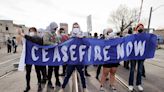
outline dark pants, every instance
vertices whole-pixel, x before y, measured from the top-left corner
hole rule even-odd
[[[133,85],[134,79],[134,73],[136,64],[138,64],[137,71],[136,85],[141,85],[142,83],[142,74],[143,64],[144,60],[134,60],[130,61],[131,66],[130,69],[129,83],[129,85]]]
[[[11,53],[11,46],[9,45],[7,45],[7,49],[8,53]]]
[[[96,73],[96,78],[99,78],[99,76],[101,69],[102,65],[98,65],[98,67]]]
[[[63,65],[62,68],[63,66],[63,74],[67,73],[66,72],[66,69],[67,65]]]
[[[27,87],[30,87],[30,83],[31,73],[32,65],[26,65],[26,79]],[[41,73],[42,67],[40,66],[36,66],[35,64],[35,69],[37,76],[38,83],[41,83]]]
[[[66,74],[62,87],[63,88],[65,88],[69,80],[69,78],[70,78],[72,74],[75,69],[76,68],[80,75],[81,80],[83,88],[86,88],[86,84],[84,75],[84,71],[83,70],[84,66],[80,65],[68,65],[67,67]]]
[[[42,77],[43,80],[46,80],[47,78],[47,71],[46,66],[40,66]]]
[[[145,69],[144,62],[143,63],[142,75],[144,77],[146,77],[145,73]]]
[[[124,61],[124,67],[127,69],[129,69],[129,61]]]
[[[48,81],[51,82],[52,74],[54,70],[56,81],[56,83],[59,82],[59,66],[48,66]]]
[[[14,52],[12,53],[16,53],[17,51],[17,46],[14,46]]]
[[[88,74],[87,67],[88,69],[88,65],[85,65],[85,75]]]

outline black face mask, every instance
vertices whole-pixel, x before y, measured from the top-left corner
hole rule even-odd
[[[138,32],[141,33],[143,32],[143,29],[139,29]]]

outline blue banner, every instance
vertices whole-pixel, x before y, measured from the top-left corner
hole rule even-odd
[[[29,41],[26,41],[25,59],[25,63],[27,64],[42,65],[56,66],[66,64],[71,64],[75,65],[79,64],[88,65],[92,64],[96,65],[98,64],[113,63],[117,63],[121,61],[130,60],[137,60],[142,59],[153,58],[154,56],[157,43],[157,38],[154,34],[142,33],[140,34],[136,34],[129,36],[120,38],[116,38],[107,40],[102,39],[86,38],[72,38],[62,43],[57,45],[45,46],[41,46],[36,44]]]

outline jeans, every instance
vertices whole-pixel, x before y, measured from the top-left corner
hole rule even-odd
[[[62,87],[63,88],[65,88],[67,83],[68,83],[69,79],[70,78],[72,74],[75,69],[76,68],[80,75],[81,80],[83,88],[86,88],[86,84],[84,74],[84,66],[80,65],[68,65],[67,67],[66,74]]]
[[[137,71],[136,85],[141,85],[142,83],[142,74],[143,64],[144,60],[131,60],[130,63],[131,67],[130,65],[130,72],[129,81],[129,85],[133,86],[134,78],[134,72],[136,64],[138,64]]]

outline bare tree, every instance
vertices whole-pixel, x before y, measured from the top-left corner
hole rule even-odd
[[[139,15],[139,9],[135,8],[134,9],[130,9],[126,6],[124,5],[120,5],[118,9],[115,11],[114,10],[110,16],[109,21],[113,23],[116,27],[117,30],[122,32],[121,33],[121,35],[123,31],[130,26],[133,25],[133,26],[137,24],[138,19]]]

